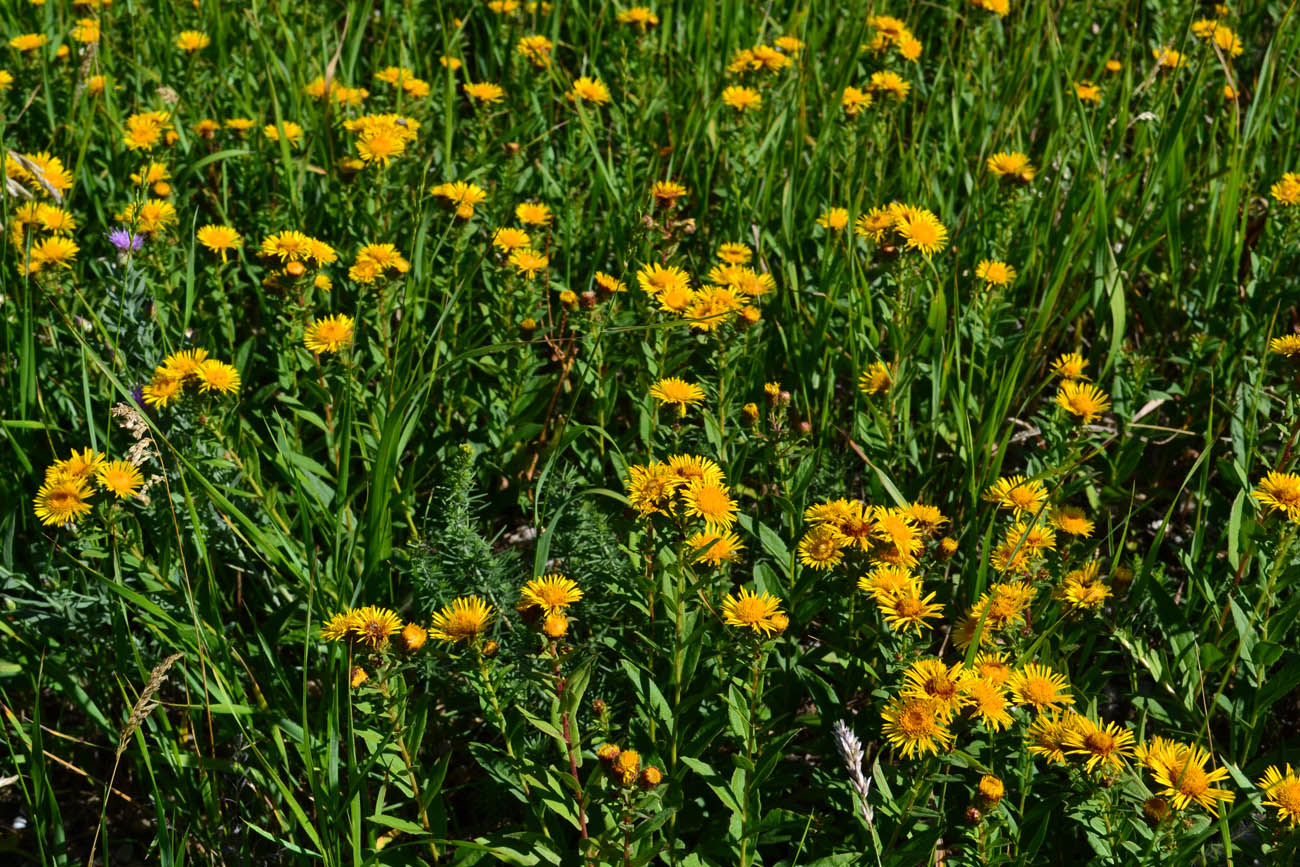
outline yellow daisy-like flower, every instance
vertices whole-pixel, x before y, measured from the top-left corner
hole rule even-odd
[[[1093,384],[1070,380],[1064,380],[1058,390],[1055,401],[1058,405],[1072,415],[1078,416],[1083,423],[1090,423],[1102,413],[1111,408],[1109,397]]]
[[[347,611],[333,614],[322,627],[320,635],[323,640],[332,642],[344,640],[351,633],[355,611],[350,609]]]
[[[516,228],[505,227],[495,230],[491,244],[506,253],[514,250],[531,247],[531,238],[527,232]]]
[[[440,184],[432,190],[433,194],[445,199],[456,208],[457,217],[468,220],[475,214],[475,206],[486,200],[486,191],[475,184],[462,181],[458,181],[450,183]]]
[[[374,606],[366,606],[352,611],[350,626],[350,635],[360,643],[368,645],[376,650],[386,645],[390,636],[402,629],[402,619],[390,609]]]
[[[151,381],[143,387],[142,392],[143,398],[147,405],[154,408],[162,408],[182,393],[183,379],[175,377],[155,374]]]
[[[1300,203],[1300,173],[1286,172],[1281,179],[1272,185],[1270,189],[1270,194],[1279,205],[1286,207],[1294,206]]]
[[[195,233],[197,241],[211,251],[220,253],[223,263],[227,261],[228,251],[242,246],[242,236],[233,227],[209,224],[202,227]]]
[[[705,482],[687,485],[682,491],[682,501],[688,516],[702,518],[705,522],[705,530],[712,532],[718,532],[729,528],[734,524],[739,505],[730,496],[726,484]]]
[[[1074,730],[1078,715],[1070,711],[1063,715],[1052,712],[1037,716],[1029,726],[1025,737],[1029,753],[1043,757],[1053,764],[1064,765],[1068,763],[1066,751],[1069,747],[1067,739]]]
[[[240,376],[238,370],[232,365],[212,358],[201,363],[195,372],[201,392],[215,391],[225,394],[236,393],[240,386]]]
[[[1163,46],[1152,50],[1152,54],[1159,67],[1166,69],[1176,69],[1185,65],[1186,60],[1183,54],[1167,46]]]
[[[1275,766],[1268,766],[1263,776],[1256,782],[1256,786],[1264,792],[1263,804],[1277,809],[1277,817],[1279,821],[1287,820],[1292,828],[1300,821],[1300,779],[1288,764],[1282,772]]]
[[[668,405],[678,406],[680,417],[684,417],[688,406],[700,404],[705,400],[705,394],[701,387],[697,385],[678,378],[665,378],[659,380],[650,386],[649,396],[658,401],[661,406]]]
[[[857,584],[858,588],[869,594],[877,601],[883,601],[908,591],[917,581],[907,567],[885,563],[879,563],[874,566],[869,574],[859,578]]]
[[[870,107],[874,100],[873,94],[868,90],[864,90],[848,85],[841,94],[841,105],[847,117],[855,118],[866,108]]]
[[[707,457],[685,454],[670,456],[667,463],[672,472],[686,484],[703,484],[720,485],[725,483],[725,475],[719,465]]]
[[[892,386],[893,381],[890,369],[883,361],[875,361],[859,376],[859,390],[868,395],[888,392]]]
[[[961,688],[969,709],[990,731],[998,731],[1009,728],[1013,721],[1008,709],[1009,703],[1005,692],[995,683],[979,677],[968,677],[962,683]]]
[[[200,31],[190,30],[186,30],[177,35],[175,44],[178,49],[190,53],[200,50],[208,46],[211,42],[210,37]]]
[[[635,6],[618,13],[618,22],[635,25],[643,31],[648,27],[657,25],[659,21],[658,16],[646,6]]]
[[[886,234],[895,226],[896,216],[889,208],[872,206],[866,214],[861,215],[855,220],[854,227],[855,234],[868,239],[875,243],[880,243]]]
[[[803,565],[813,569],[830,569],[843,561],[845,549],[851,544],[851,540],[844,536],[834,527],[826,523],[815,527],[801,538],[797,547],[798,558]]]
[[[734,242],[725,242],[719,246],[715,256],[723,262],[732,265],[746,265],[752,260],[753,252],[746,244]]]
[[[578,101],[604,105],[611,101],[611,95],[606,85],[598,78],[583,76],[575,80],[567,96],[572,101]]]
[[[535,34],[526,36],[520,39],[516,46],[516,54],[538,67],[546,67],[550,65],[553,42],[544,36]]]
[[[9,46],[20,52],[29,52],[41,47],[48,43],[48,36],[44,34],[29,33],[31,34],[21,34],[12,38],[8,42]]]
[[[1291,521],[1300,523],[1300,475],[1289,473],[1270,472],[1257,486],[1251,495],[1270,512],[1277,511],[1283,512]]]
[[[261,255],[268,257],[275,256],[283,263],[290,261],[299,261],[307,258],[311,251],[311,239],[304,233],[294,230],[285,230],[271,235],[264,239],[260,249]]]
[[[511,253],[508,260],[510,264],[514,266],[519,275],[532,279],[538,270],[546,268],[549,263],[549,257],[528,248],[520,248]]]
[[[1094,530],[1094,522],[1088,519],[1081,508],[1070,506],[1062,506],[1052,510],[1049,519],[1050,523],[1060,532],[1069,535],[1084,538],[1090,537]]]
[[[1096,105],[1101,101],[1101,89],[1092,82],[1087,80],[1082,80],[1073,84],[1076,95],[1080,102],[1084,102]]]
[[[891,701],[882,713],[883,724],[882,732],[889,744],[909,758],[915,754],[921,756],[927,753],[938,754],[940,748],[946,749],[955,739],[948,729],[937,702],[923,697],[908,697],[898,696]]]
[[[180,350],[166,357],[156,370],[155,375],[182,380],[197,375],[198,368],[207,358],[207,352],[202,347],[184,350]]]
[[[885,70],[872,73],[870,80],[870,87],[872,91],[886,93],[898,102],[905,100],[910,90],[910,84],[900,76],[893,72]]]
[[[81,248],[68,237],[56,236],[43,239],[32,245],[30,249],[30,259],[33,271],[39,270],[45,266],[50,265],[70,269],[72,262]]]
[[[302,142],[304,131],[300,124],[290,121],[284,121],[280,125],[270,124],[263,127],[263,134],[266,139],[272,141],[284,140],[297,147]]]
[[[1175,809],[1184,809],[1194,801],[1212,815],[1216,816],[1219,802],[1231,802],[1234,798],[1234,793],[1226,789],[1216,788],[1212,784],[1228,778],[1228,771],[1223,768],[1206,769],[1205,765],[1212,758],[1208,752],[1198,747],[1168,742],[1163,742],[1154,754],[1148,753],[1147,762],[1157,786],[1161,787],[1157,793],[1170,801]]]
[[[919,636],[924,630],[932,627],[926,620],[942,617],[943,605],[932,603],[935,593],[923,596],[920,584],[914,581],[908,588],[898,593],[876,600],[881,613],[890,628],[901,633],[911,629]]]
[[[34,511],[36,516],[45,526],[63,526],[90,512],[91,507],[89,501],[91,492],[85,479],[71,476],[62,476],[51,480],[47,479],[39,489],[34,502]]]
[[[492,104],[501,102],[505,94],[504,89],[499,85],[489,82],[471,82],[467,81],[463,86],[464,93],[476,102]]]
[[[948,721],[967,701],[963,691],[964,680],[969,676],[960,660],[949,667],[937,659],[922,659],[910,665],[905,674],[901,694],[910,697],[925,698],[935,703],[944,721]]]
[[[984,500],[996,503],[999,508],[1010,510],[1018,517],[1026,513],[1036,513],[1047,498],[1047,491],[1042,482],[1018,475],[1000,478],[984,493]]]
[[[1032,181],[1037,173],[1026,154],[1018,152],[999,152],[989,156],[986,160],[986,167],[991,173],[1000,178],[1008,178],[1020,180],[1027,182]]]
[[[549,614],[559,612],[582,599],[584,594],[575,581],[559,573],[549,573],[540,578],[532,579],[523,586],[521,593],[522,600],[526,607],[537,607]]]
[[[1082,568],[1069,571],[1065,576],[1059,596],[1075,611],[1095,610],[1101,607],[1111,595],[1111,590],[1098,575],[1100,564],[1096,559],[1090,561]]]
[[[553,219],[551,210],[547,204],[536,202],[523,202],[516,206],[515,215],[518,220],[526,225],[549,226]]]
[[[1008,663],[1005,654],[997,652],[979,652],[970,665],[970,670],[973,676],[987,681],[999,687],[1006,685],[1012,673],[1012,669]]]
[[[1004,262],[993,260],[981,260],[976,267],[976,276],[985,282],[986,286],[1007,286],[1017,277],[1016,269]]]
[[[106,460],[106,456],[91,449],[87,448],[80,451],[73,449],[69,458],[57,461],[46,470],[45,477],[46,481],[50,481],[56,478],[71,478],[87,480],[94,476]]]
[[[834,207],[826,210],[817,218],[817,223],[824,228],[830,231],[837,232],[841,231],[848,225],[849,219],[849,214],[846,208]]]
[[[920,208],[917,212],[896,216],[893,228],[903,241],[905,249],[915,249],[922,253],[927,259],[943,249],[946,244],[948,236],[946,228],[933,213]]]
[[[1270,340],[1269,349],[1272,353],[1284,355],[1290,357],[1300,354],[1300,334],[1288,334]]]
[[[101,488],[111,492],[119,499],[134,496],[144,482],[143,478],[138,468],[127,461],[106,461],[97,469],[96,479]]]
[[[722,91],[722,101],[728,106],[740,112],[755,111],[762,107],[762,96],[756,89],[745,86],[729,86]]]
[[[308,351],[316,354],[327,353],[336,353],[351,344],[354,336],[354,318],[341,314],[311,321],[305,329],[304,344]]]
[[[877,556],[883,561],[904,566],[912,566],[923,549],[923,539],[918,527],[905,509],[877,507],[873,510],[871,532],[874,537],[887,545],[886,549],[877,552]]]
[[[1078,716],[1075,727],[1065,736],[1066,754],[1086,757],[1085,769],[1090,772],[1099,766],[1104,770],[1119,772],[1124,766],[1124,758],[1132,758],[1135,739],[1133,733],[1112,721],[1102,725],[1086,717]]]
[[[754,634],[761,633],[766,637],[781,631],[779,618],[784,616],[780,609],[781,599],[768,593],[756,594],[747,588],[740,588],[738,595],[728,594],[722,604],[722,619],[726,625],[753,630]]]
[[[1019,704],[1030,706],[1036,711],[1041,712],[1065,707],[1074,702],[1065,676],[1046,666],[1035,664],[1029,664],[1011,675],[1008,681],[1008,686],[1015,700]]]
[[[672,207],[678,199],[686,195],[688,191],[684,185],[673,181],[656,181],[651,188],[651,195],[658,203],[666,207]]]
[[[593,279],[597,286],[609,293],[626,292],[627,288],[626,284],[621,280],[614,276],[600,271],[596,271]]]
[[[702,562],[712,566],[718,566],[725,562],[734,562],[744,548],[739,538],[734,532],[697,532],[686,540],[693,554],[693,562]]]
[[[669,514],[673,512],[673,496],[685,483],[669,465],[659,462],[652,462],[647,466],[633,465],[628,467],[628,479],[626,483],[627,496],[632,507],[645,517],[654,514]]]
[[[477,596],[459,597],[433,615],[431,628],[429,632],[430,637],[443,642],[454,643],[464,640],[471,642],[484,633],[493,618],[493,607]]]
[[[1064,380],[1086,380],[1090,377],[1085,375],[1086,362],[1080,353],[1067,353],[1061,355],[1053,362],[1051,367],[1052,373],[1060,377]]]

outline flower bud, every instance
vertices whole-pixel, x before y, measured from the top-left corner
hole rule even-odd
[[[404,652],[409,654],[414,653],[421,649],[427,640],[427,631],[419,625],[412,623],[407,623],[399,635],[399,645]]]
[[[646,791],[650,791],[656,788],[662,781],[662,774],[658,768],[652,765],[644,768],[640,775],[638,782],[641,788]]]
[[[350,673],[350,686],[354,689],[358,688],[368,680],[369,676],[367,672],[359,666],[352,666]]]
[[[938,556],[942,559],[949,559],[955,555],[958,549],[958,544],[956,540],[950,537],[945,537],[939,542]]]
[[[985,775],[980,779],[977,789],[977,803],[986,809],[999,803],[1005,795],[1004,783],[995,775]]]
[[[548,637],[559,640],[567,634],[569,627],[569,621],[567,617],[560,613],[556,612],[547,615],[542,626],[543,630]]]

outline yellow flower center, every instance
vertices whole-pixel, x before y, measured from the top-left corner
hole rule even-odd
[[[1115,738],[1107,732],[1099,730],[1090,733],[1083,738],[1085,747],[1095,755],[1107,756],[1114,752],[1116,745]]]

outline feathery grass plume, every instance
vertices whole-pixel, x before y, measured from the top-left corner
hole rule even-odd
[[[846,768],[852,786],[859,797],[861,810],[864,821],[869,827],[873,824],[874,810],[869,801],[870,787],[871,781],[862,774],[862,764],[865,757],[861,742],[843,721],[837,721],[832,728],[836,744]]]

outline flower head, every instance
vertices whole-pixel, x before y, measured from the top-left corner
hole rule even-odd
[[[97,470],[96,479],[101,488],[112,493],[118,498],[134,497],[136,493],[143,485],[144,481],[139,469],[127,461],[105,461]]]
[[[1017,274],[1014,268],[1006,263],[995,260],[983,260],[976,266],[976,276],[985,282],[986,286],[1005,286],[1009,284],[1016,278]]]
[[[697,385],[678,378],[664,378],[652,384],[648,394],[662,405],[676,405],[679,410],[679,416],[684,417],[687,407],[703,403],[705,396],[703,389]]]
[[[1135,739],[1133,733],[1113,721],[1101,724],[1083,716],[1077,716],[1075,727],[1065,737],[1066,754],[1086,757],[1085,768],[1090,772],[1099,766],[1104,770],[1118,771],[1123,768],[1125,758],[1132,757]]]
[[[1287,820],[1292,828],[1300,821],[1300,779],[1288,764],[1283,772],[1276,766],[1267,767],[1264,775],[1255,784],[1264,794],[1263,804],[1276,808],[1278,820]]]
[[[882,732],[889,743],[909,758],[915,754],[938,753],[941,748],[947,748],[954,738],[948,729],[939,704],[933,700],[922,696],[897,696],[890,702],[882,713],[883,724]]]
[[[526,583],[521,591],[522,601],[528,607],[537,607],[548,613],[556,613],[581,600],[584,594],[575,581],[557,573],[549,573],[540,578],[533,579]]]
[[[433,615],[430,636],[437,640],[450,643],[458,642],[463,640],[471,642],[484,633],[493,618],[493,607],[477,596],[459,597]]]
[[[208,224],[196,231],[196,238],[198,242],[211,251],[220,253],[223,262],[227,262],[227,255],[230,250],[238,248],[242,245],[242,238],[238,231],[229,226]]]
[[[240,389],[240,376],[238,371],[233,365],[214,359],[209,359],[200,363],[195,372],[201,392],[215,391],[226,394],[235,393]]]
[[[34,505],[35,516],[46,526],[63,526],[90,512],[91,507],[89,501],[91,492],[85,479],[71,476],[62,476],[51,479],[47,479],[37,492]]]
[[[1008,686],[1016,702],[1033,708],[1037,711],[1053,710],[1070,705],[1073,701],[1066,678],[1062,674],[1052,671],[1049,667],[1035,664],[1030,664],[1013,673],[1008,680]]]
[[[1058,405],[1072,415],[1078,416],[1083,423],[1090,423],[1111,406],[1108,396],[1093,384],[1070,380],[1064,380],[1059,388],[1055,400]]]
[[[989,156],[986,160],[986,166],[991,173],[1000,178],[1006,178],[1028,182],[1033,180],[1036,174],[1036,170],[1024,153],[1016,152],[999,152]]]
[[[336,353],[352,344],[355,323],[353,318],[342,314],[338,314],[311,321],[306,328],[304,336],[304,344],[308,351],[318,354],[323,353]]]
[[[1261,480],[1252,494],[1255,500],[1270,512],[1278,511],[1283,512],[1291,522],[1300,523],[1300,475],[1293,473],[1281,473],[1273,471],[1269,473]]]
[[[775,619],[781,613],[780,609],[781,599],[768,593],[756,594],[746,588],[741,588],[737,595],[728,594],[722,605],[722,617],[725,624],[740,628],[748,628],[756,634],[761,633],[766,637],[781,631]]]

